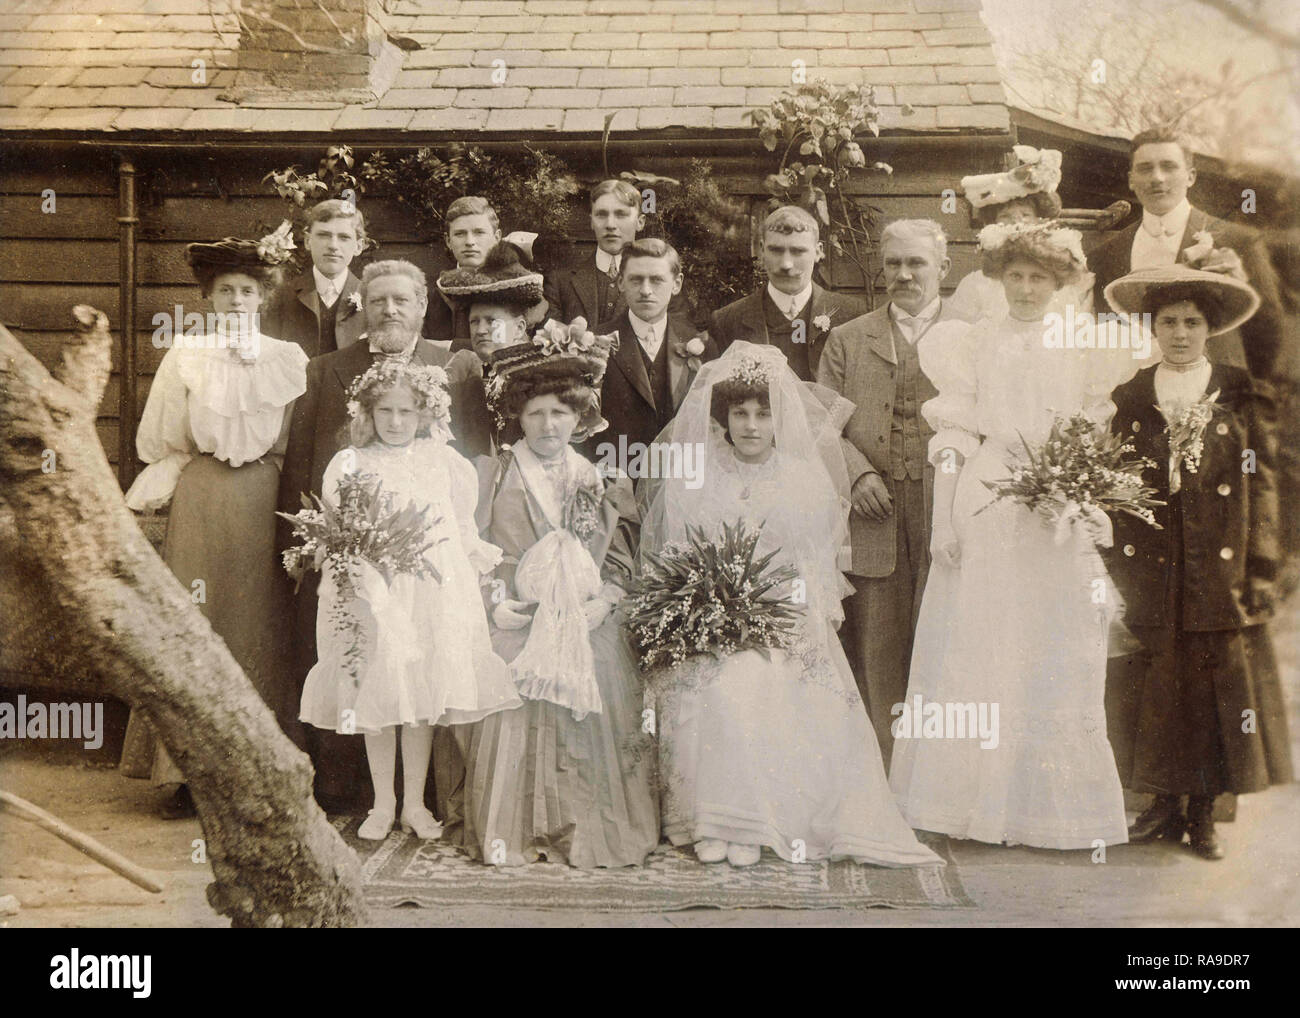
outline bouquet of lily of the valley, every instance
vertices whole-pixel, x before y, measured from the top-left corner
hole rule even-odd
[[[1176,410],[1159,409],[1167,421],[1166,431],[1170,448],[1170,492],[1175,493],[1181,489],[1181,471],[1184,466],[1191,473],[1197,472],[1202,454],[1205,429],[1218,408],[1217,401],[1221,391],[1216,390],[1212,393],[1204,394],[1197,400]]]
[[[765,596],[797,576],[792,566],[771,566],[777,551],[755,557],[759,531],[750,532],[740,520],[734,525],[723,524],[718,539],[708,540],[702,528],[687,528],[686,541],[667,544],[658,555],[645,555],[647,565],[627,600],[629,629],[638,646],[642,670],[676,665],[695,655],[711,654],[719,658],[750,648],[766,656],[769,649],[789,646],[801,606],[790,601]]]
[[[1156,490],[1142,480],[1142,470],[1156,466],[1150,459],[1129,457],[1135,447],[1125,438],[1100,430],[1081,412],[1067,419],[1057,418],[1042,446],[1034,448],[1022,438],[1026,456],[1025,464],[1014,468],[1009,479],[982,482],[995,494],[995,501],[1009,499],[1030,508],[1055,527],[1057,543],[1064,543],[1074,522],[1091,529],[1094,542],[1108,548],[1113,541],[1108,515],[1122,511],[1158,528],[1152,509],[1165,503],[1152,498]]]
[[[440,520],[429,521],[426,510],[411,505],[395,510],[391,493],[383,491],[379,478],[364,472],[345,473],[338,482],[338,503],[335,507],[317,497],[301,499],[305,507],[296,514],[276,513],[291,523],[295,535],[302,543],[286,550],[281,560],[299,587],[307,571],[318,570],[331,578],[339,594],[331,609],[332,630],[343,640],[345,666],[355,685],[359,683],[359,674],[369,640],[366,614],[378,619],[393,579],[401,573],[441,581],[441,575],[425,554],[436,543],[428,540],[429,528]]]

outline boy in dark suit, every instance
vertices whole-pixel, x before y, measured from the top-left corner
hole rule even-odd
[[[448,206],[444,219],[446,229],[445,243],[456,263],[455,268],[449,271],[478,269],[482,267],[489,251],[503,238],[497,213],[486,199],[476,196],[464,196],[455,200]],[[438,341],[451,340],[453,352],[462,349],[472,349],[466,309],[453,307],[438,295],[430,295],[422,330],[423,338]]]
[[[318,203],[310,210],[302,241],[312,260],[312,268],[303,272],[277,295],[263,317],[262,329],[267,335],[297,343],[311,358],[345,348],[356,342],[366,328],[366,320],[361,308],[358,277],[350,270],[351,263],[366,244],[364,218],[354,204],[336,198]]]

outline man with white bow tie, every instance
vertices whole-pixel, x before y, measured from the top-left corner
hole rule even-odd
[[[1105,310],[1104,287],[1131,271],[1194,261],[1187,249],[1203,250],[1202,234],[1207,234],[1214,250],[1229,249],[1235,254],[1246,279],[1261,296],[1262,304],[1256,315],[1239,329],[1213,337],[1206,348],[1209,360],[1247,368],[1257,381],[1266,381],[1273,375],[1282,336],[1277,279],[1261,237],[1254,229],[1220,220],[1191,205],[1186,194],[1197,178],[1188,142],[1170,128],[1159,127],[1137,133],[1130,143],[1129,186],[1143,206],[1142,219],[1103,242],[1088,258],[1095,276],[1094,307]],[[1200,268],[1219,268],[1201,263]]]
[[[852,402],[856,408],[844,429],[844,450],[851,486],[850,536],[852,551],[849,573],[856,591],[846,600],[841,636],[888,770],[893,743],[893,705],[905,702],[914,630],[929,569],[934,475],[927,446],[934,433],[921,414],[921,406],[938,392],[921,369],[915,345],[933,324],[950,316],[939,288],[951,265],[942,228],[931,220],[899,220],[884,227],[880,242],[881,262],[890,303],[830,330],[817,367],[816,380]]]

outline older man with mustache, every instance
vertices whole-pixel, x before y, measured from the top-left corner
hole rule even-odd
[[[846,602],[846,619],[841,635],[888,769],[893,742],[891,731],[893,705],[904,702],[915,626],[930,562],[929,546],[933,497],[933,468],[928,461],[928,445],[933,432],[920,413],[921,405],[938,393],[921,369],[915,348],[921,337],[936,322],[948,317],[938,288],[951,267],[943,228],[930,220],[898,220],[884,227],[880,247],[889,304],[830,330],[815,377],[857,405],[844,431],[846,457],[852,482],[850,524],[854,593]]]
[[[294,403],[278,499],[280,511],[293,513],[301,508],[302,495],[320,495],[326,466],[346,442],[343,432],[347,419],[346,392],[354,380],[384,357],[449,368],[449,387],[454,445],[469,458],[489,451],[491,440],[486,419],[465,413],[467,377],[448,362],[449,351],[419,336],[429,300],[424,272],[406,260],[374,262],[365,269],[360,288],[368,331],[347,348],[312,359],[308,364],[306,392]],[[369,779],[360,739],[311,728],[308,750],[316,767],[316,796],[324,808],[344,812],[364,805],[356,797],[367,788]],[[317,574],[307,576],[296,598],[293,645],[299,688],[316,659]],[[281,519],[277,541],[280,550],[293,544],[292,528]],[[447,750],[456,761],[455,750],[435,743],[435,770],[439,768]],[[449,789],[445,781],[436,787],[441,806]]]

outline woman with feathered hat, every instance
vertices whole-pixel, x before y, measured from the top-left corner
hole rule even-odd
[[[996,224],[1038,224],[1055,219],[1060,215],[1062,206],[1057,190],[1061,179],[1061,152],[1051,149],[1037,149],[1023,144],[1012,147],[1018,165],[1003,172],[965,176],[960,183],[964,198],[972,209],[972,225],[981,228]],[[985,318],[1000,320],[1009,312],[1002,284],[981,269],[966,275],[946,303],[951,317],[970,322]],[[1091,309],[1092,274],[1085,272],[1078,282],[1062,289],[1056,300],[1058,304],[1073,302],[1076,313]]]
[[[263,335],[258,328],[258,310],[278,284],[280,269],[293,245],[286,225],[259,241],[229,238],[213,243],[188,245],[187,259],[212,310],[206,331],[186,331],[178,321],[150,389],[136,434],[137,454],[147,465],[126,494],[126,503],[136,511],[152,511],[170,503],[163,557],[257,689],[288,732],[296,732],[296,692],[281,655],[283,624],[289,613],[288,592],[274,547],[275,513],[280,468],[287,441],[290,405],[306,389],[306,355],[298,345]],[[155,784],[178,786],[162,810],[168,819],[193,815],[193,807],[181,773],[138,712],[133,712],[123,750],[122,769],[129,776],[151,776]]]
[[[479,523],[484,539],[502,548],[506,556],[487,591],[494,650],[509,663],[524,705],[461,729],[466,770],[464,846],[491,865],[518,865],[544,858],[582,868],[639,865],[658,843],[658,810],[652,786],[653,742],[641,729],[641,681],[616,608],[626,586],[630,549],[610,547],[623,539],[619,508],[633,512],[626,480],[606,488],[594,465],[572,447],[604,427],[598,395],[613,337],[592,335],[581,321],[568,326],[548,321],[532,340],[498,349],[491,355],[487,399],[501,429],[514,422],[524,437],[494,458],[480,457]]]
[[[1123,517],[1116,520],[1114,545],[1103,553],[1125,603],[1125,623],[1145,647],[1146,665],[1140,683],[1110,722],[1112,737],[1126,740],[1118,753],[1128,788],[1155,794],[1155,800],[1129,831],[1130,841],[1181,840],[1186,829],[1193,852],[1210,861],[1224,856],[1213,823],[1213,800],[1218,794],[1255,792],[1293,779],[1285,706],[1267,623],[1273,613],[1273,586],[1280,557],[1270,402],[1243,369],[1206,360],[1206,339],[1236,329],[1260,307],[1260,297],[1245,280],[1180,264],[1139,270],[1111,282],[1103,292],[1117,312],[1148,315],[1163,358],[1115,390],[1113,431],[1131,435],[1137,453],[1154,463],[1143,475],[1166,505],[1155,511],[1160,530]]]

